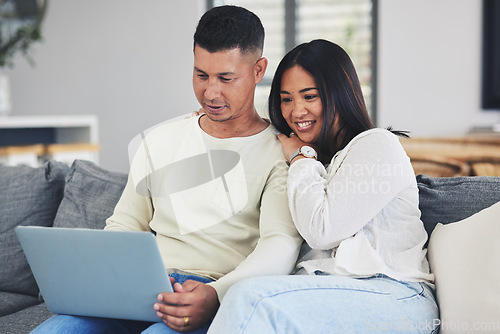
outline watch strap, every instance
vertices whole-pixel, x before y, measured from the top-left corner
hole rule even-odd
[[[288,165],[290,165],[290,164],[294,158],[296,158],[300,153],[301,155],[300,149],[301,148],[299,148],[290,155],[290,158],[288,162]]]

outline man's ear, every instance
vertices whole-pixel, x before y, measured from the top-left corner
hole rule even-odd
[[[262,80],[267,68],[268,62],[267,58],[263,57],[256,62],[254,66],[255,84],[257,84],[261,82],[261,80]]]

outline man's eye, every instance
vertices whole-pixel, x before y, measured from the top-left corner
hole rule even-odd
[[[221,80],[225,82],[233,81],[231,80],[233,79],[222,77],[220,77],[220,81]]]
[[[209,77],[207,75],[203,74],[198,74],[197,77],[201,79],[206,79]]]

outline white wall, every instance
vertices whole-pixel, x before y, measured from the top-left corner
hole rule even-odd
[[[390,125],[398,129],[410,130],[413,136],[460,136],[466,134],[472,125],[489,125],[500,122],[500,112],[486,112],[481,109],[480,93],[481,85],[481,60],[482,0],[379,0],[379,25],[378,92],[378,126],[384,127]]]
[[[7,71],[10,77],[13,103],[12,115],[45,114],[97,114],[99,119],[99,137],[101,146],[100,165],[112,170],[127,172],[129,167],[127,146],[129,141],[142,130],[172,117],[199,109],[192,90],[192,37],[199,18],[204,11],[204,0],[150,0],[144,1],[122,0],[50,0],[43,27],[43,42],[35,46],[33,54],[36,65],[33,69],[22,56],[16,56],[15,67]]]

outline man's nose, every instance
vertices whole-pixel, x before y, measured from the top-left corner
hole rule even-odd
[[[212,100],[213,100],[221,96],[221,92],[219,84],[216,80],[209,80],[204,94],[207,99]]]

